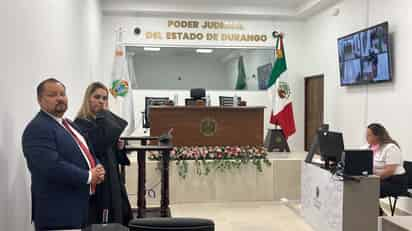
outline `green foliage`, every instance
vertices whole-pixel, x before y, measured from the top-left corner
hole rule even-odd
[[[249,164],[253,164],[256,168],[258,172],[263,172],[263,166],[270,167],[271,163],[267,158],[267,152],[263,147],[251,146],[244,146],[240,147],[236,146],[198,146],[192,147],[185,146],[181,147],[175,147],[171,154],[171,158],[169,159],[176,161],[179,176],[184,179],[187,177],[189,169],[187,160],[194,160],[194,170],[198,176],[206,176],[213,171],[225,172],[227,171],[238,170]],[[157,152],[151,152],[148,158],[151,160],[161,160],[161,155]]]

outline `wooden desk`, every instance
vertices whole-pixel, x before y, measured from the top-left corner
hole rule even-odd
[[[212,145],[263,145],[263,129],[264,107],[215,107],[193,106],[152,106],[150,109],[150,117],[151,125],[150,134],[153,136],[158,136],[172,128],[174,129],[173,134],[173,144],[177,146]]]
[[[338,180],[327,170],[319,167],[315,165],[302,162],[301,179],[301,196],[302,216],[305,220],[314,230],[319,231],[376,231],[378,228],[379,195],[379,186],[380,182],[379,177],[374,176],[362,177],[356,177],[357,181],[349,180],[342,181]]]

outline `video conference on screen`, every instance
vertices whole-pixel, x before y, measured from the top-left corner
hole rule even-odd
[[[339,39],[338,42],[339,64],[341,85],[346,85],[370,82],[377,82],[390,80],[388,42],[387,23],[379,26]]]

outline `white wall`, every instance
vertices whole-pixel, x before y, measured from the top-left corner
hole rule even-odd
[[[6,145],[5,141],[7,136],[5,131],[7,122],[6,124],[2,117],[4,108],[6,108],[6,100],[3,99],[7,96],[5,91],[0,91],[0,99],[0,108],[2,108],[2,112],[0,114],[0,118],[2,118],[0,122],[0,181],[3,185],[3,187],[0,187],[0,207],[3,209],[0,209],[0,229],[5,230],[9,227],[8,224],[8,213],[9,208],[8,197],[8,185],[9,179],[7,155],[6,148],[5,150]],[[9,71],[6,62],[8,62],[6,56],[1,54],[0,59],[0,80],[8,76]],[[0,37],[0,47],[6,54],[10,54],[10,50],[11,50],[9,46],[5,46],[6,42],[10,41],[11,35],[6,34]],[[5,26],[9,26],[11,19],[8,14],[0,14],[0,28],[8,28]],[[8,12],[9,9],[8,4],[0,4],[3,11]]]
[[[297,151],[303,150],[303,140],[304,126],[303,122],[304,116],[304,102],[301,58],[304,45],[304,39],[302,35],[303,23],[296,21],[249,20],[239,20],[232,18],[229,20],[244,24],[247,33],[268,34],[269,40],[263,43],[258,44],[249,42],[199,41],[157,41],[147,40],[142,36],[137,36],[133,34],[134,27],[139,26],[142,30],[142,34],[146,31],[168,31],[166,22],[168,18],[156,17],[107,16],[103,16],[103,67],[104,77],[106,84],[110,83],[110,75],[113,62],[115,39],[115,31],[120,27],[125,31],[123,35],[123,42],[129,45],[137,44],[140,45],[161,45],[172,46],[176,45],[180,46],[197,47],[245,47],[243,46],[273,48],[275,44],[274,40],[270,36],[273,30],[283,31],[286,35],[285,40],[286,57],[288,64],[288,78],[291,86],[297,133],[288,140],[292,150]],[[242,91],[237,95],[248,95],[250,101],[249,105],[258,105],[269,106],[267,93]],[[138,90],[138,92],[149,95],[157,95],[158,91],[152,91]],[[135,102],[136,105],[144,105],[142,98],[138,97]],[[269,110],[266,111],[265,118],[265,123],[268,123]],[[211,92],[211,97],[217,97],[220,93]],[[229,91],[228,95],[234,95],[235,91]],[[171,94],[172,91],[164,91],[165,94]],[[184,90],[180,94],[186,94]]]
[[[166,55],[162,56],[154,54],[155,55],[138,55],[134,56],[134,64],[137,83],[139,88],[148,89],[187,89],[199,87],[210,89],[229,89],[229,80],[225,73],[224,64],[217,59],[213,57],[204,56],[200,55],[196,56],[188,56]],[[181,80],[177,79],[181,76]]]
[[[100,4],[99,0],[45,0],[39,1],[12,0],[1,3],[2,11],[0,18],[2,32],[1,78],[0,105],[2,109],[0,116],[0,181],[3,185],[0,192],[0,230],[32,230],[31,224],[30,177],[21,148],[21,138],[24,127],[39,109],[36,101],[35,88],[42,79],[51,76],[61,80],[66,86],[69,99],[69,110],[67,116],[72,118],[78,109],[86,86],[93,79],[99,79],[101,17]]]
[[[329,123],[333,129],[341,130],[344,134],[345,146],[358,146],[365,143],[365,127],[372,122],[380,122],[388,129],[393,138],[400,143],[405,159],[412,160],[412,148],[411,135],[412,125],[410,121],[412,116],[412,102],[409,97],[412,89],[412,71],[410,63],[412,32],[412,16],[409,11],[412,7],[412,2],[408,0],[387,1],[383,0],[346,0],[341,3],[309,19],[305,26],[306,41],[304,56],[301,62],[305,64],[304,72],[306,76],[321,73],[325,73],[325,121]],[[392,44],[394,82],[376,85],[349,87],[339,87],[337,38],[344,35],[388,20]],[[412,202],[400,204],[402,207],[412,211]],[[335,17],[331,14],[336,8],[340,8],[340,14]]]

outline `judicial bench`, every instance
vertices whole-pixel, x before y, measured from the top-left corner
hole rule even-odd
[[[268,157],[272,165],[268,167],[263,167],[263,172],[258,172],[254,165],[245,166],[240,169],[234,169],[226,172],[214,171],[205,176],[198,176],[194,169],[195,161],[187,161],[189,170],[186,179],[182,179],[178,174],[177,166],[173,160],[170,164],[170,204],[194,202],[253,201],[278,201],[282,198],[287,198],[294,201],[300,198],[300,163],[306,154],[302,153],[279,154],[270,153]],[[151,123],[150,136],[158,136],[166,132],[171,128],[174,128],[172,143],[176,146],[213,145],[263,145],[264,126],[264,107],[249,107],[241,106],[237,107],[167,106],[151,106],[149,110],[149,118]],[[161,188],[159,182],[161,178],[161,173],[158,169],[158,162],[147,160],[146,165],[146,190],[151,192],[146,196],[147,204],[151,206],[158,206],[161,202]],[[127,173],[126,183],[130,200],[136,205],[138,187],[137,186],[138,157],[135,153],[130,156],[132,165],[126,169]]]
[[[173,145],[178,146],[224,145],[263,145],[264,123],[263,124],[264,112],[264,107],[244,107],[246,106],[232,107],[204,106],[151,106],[149,116],[151,126],[150,131],[150,136],[158,136],[173,128]]]
[[[132,163],[137,163],[137,168],[131,168],[134,173],[127,171],[128,180],[124,180],[128,186],[128,191],[137,192],[137,205],[137,216],[141,218],[149,216],[156,216],[167,217],[171,216],[169,205],[170,198],[169,187],[169,164],[170,152],[174,146],[224,145],[263,145],[263,117],[264,107],[216,107],[194,106],[151,106],[149,116],[151,127],[150,136],[146,137],[125,137],[124,139],[129,142],[134,141],[139,141],[140,145],[126,145],[126,152],[137,152],[136,162],[132,159]],[[151,177],[154,172],[160,181],[160,208],[151,208],[147,207],[147,191],[151,189],[145,184],[152,184]],[[153,171],[153,165],[149,164],[149,171],[147,171],[146,158],[146,153],[152,151],[159,151],[162,153],[161,172]],[[165,146],[158,145],[159,139],[163,134],[171,129],[173,127],[173,134],[172,143]],[[137,183],[137,190],[133,187]]]

